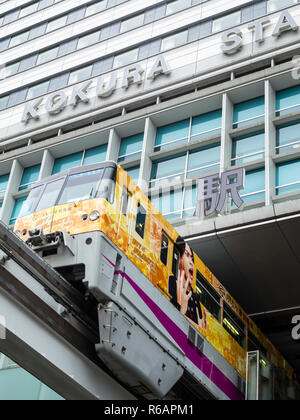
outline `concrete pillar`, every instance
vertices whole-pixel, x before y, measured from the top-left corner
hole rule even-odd
[[[15,202],[14,196],[18,191],[21,181],[23,174],[23,168],[21,164],[20,164],[18,160],[14,160],[12,166],[11,170],[8,184],[7,189],[3,203],[2,209],[1,220],[8,225],[11,218],[12,212],[14,208]]]
[[[111,129],[110,131],[109,138],[107,156],[107,160],[113,161],[117,162],[118,160],[121,143],[121,138],[117,132],[116,129]]]
[[[221,143],[221,150],[220,171],[223,172],[227,170],[231,167],[232,141],[230,136],[228,131],[232,130],[233,124],[233,105],[227,93],[224,93],[222,100],[222,120]]]
[[[55,160],[55,159],[49,150],[45,150],[43,156],[41,166],[41,168],[38,181],[39,181],[52,175],[53,168]]]
[[[265,81],[265,102],[266,100],[265,109],[265,160],[266,182],[266,205],[272,205],[272,198],[276,193],[276,166],[273,160],[273,155],[275,154],[276,140],[276,127],[272,121],[275,115],[276,103],[276,93],[272,86],[270,81]]]
[[[156,136],[157,129],[151,118],[147,118],[145,121],[144,139],[143,146],[139,179],[139,183],[138,184],[141,189],[145,192],[148,190],[150,178],[151,178],[152,162],[150,155],[153,152],[155,144]]]

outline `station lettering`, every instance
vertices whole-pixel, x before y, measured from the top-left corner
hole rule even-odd
[[[220,47],[224,54],[230,55],[234,54],[240,50],[243,46],[243,39],[244,35],[241,29],[238,27],[229,30],[223,33],[222,38],[223,45]],[[288,10],[282,12],[273,30],[272,35],[275,38],[279,38],[284,32],[291,31],[297,32],[299,30],[299,26]],[[248,26],[248,30],[253,31],[254,33],[254,39],[256,43],[263,43],[265,38],[264,34],[266,26],[270,24],[271,20],[267,17],[265,17],[252,22]]]
[[[45,98],[39,98],[27,104],[24,110],[22,118],[22,123],[27,123],[31,120],[38,120],[40,117],[41,105],[43,104],[48,114],[53,115],[59,114],[69,105],[75,108],[80,103],[88,104],[90,102],[89,91],[93,84],[96,88],[96,94],[99,99],[109,97],[114,94],[114,93],[117,88],[117,73],[112,73],[107,76],[102,76],[97,79],[89,80],[78,86],[74,87],[70,96],[69,96],[63,91],[57,91]],[[124,90],[128,90],[132,85],[141,86],[145,77],[145,71],[139,63],[127,67],[124,71],[121,88]],[[154,80],[161,76],[166,76],[171,73],[169,69],[166,61],[163,56],[158,56],[147,77],[148,80]]]

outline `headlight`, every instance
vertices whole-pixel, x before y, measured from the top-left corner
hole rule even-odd
[[[93,211],[90,215],[90,219],[91,221],[95,221],[99,219],[100,217],[100,213],[97,211]]]

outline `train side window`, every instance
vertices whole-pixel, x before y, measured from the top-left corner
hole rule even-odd
[[[224,329],[237,341],[239,345],[245,349],[246,334],[245,333],[246,329],[245,325],[230,307],[224,302],[224,306],[223,325]]]
[[[138,203],[137,212],[136,225],[135,229],[139,236],[144,239],[145,233],[146,221],[147,213],[143,206],[142,207],[141,203]]]
[[[173,260],[172,269],[173,275],[178,279],[179,274],[180,262],[180,252],[175,244],[174,246]]]
[[[161,253],[161,254],[160,258],[162,262],[166,267],[168,263],[168,257],[169,243],[169,239],[163,232],[162,236]]]
[[[248,332],[248,352],[260,351],[261,355],[265,356],[266,358],[268,355],[268,353],[266,349],[265,348],[255,336],[249,330]]]
[[[205,278],[201,275],[199,271],[197,271],[196,290],[201,302],[206,309],[220,322],[221,320],[221,299],[217,292]]]

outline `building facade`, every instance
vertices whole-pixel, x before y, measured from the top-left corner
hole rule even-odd
[[[150,197],[157,207],[193,245],[245,308],[253,314],[299,307],[296,294],[290,292],[299,273],[299,241],[283,232],[289,249],[295,260],[286,263],[291,269],[288,297],[279,302],[281,276],[277,281],[273,296],[268,297],[273,303],[268,306],[256,305],[272,287],[269,282],[259,289],[260,276],[256,273],[255,280],[240,271],[250,272],[242,260],[257,260],[254,249],[245,248],[238,265],[232,250],[219,251],[221,231],[264,224],[285,216],[297,221],[300,205],[300,84],[300,48],[300,5],[298,0],[234,0],[227,2],[216,0],[104,0],[97,1],[51,0],[9,0],[0,3],[0,52],[1,56],[0,107],[0,193],[1,218],[9,227],[13,226],[34,183],[46,177],[72,167],[110,160],[119,162]],[[240,192],[244,202],[243,210],[238,210],[228,201],[224,215],[200,219],[194,216],[197,202],[197,182],[199,178],[238,168],[245,168],[245,188]],[[249,303],[243,291],[249,284],[253,286]],[[294,351],[289,360],[296,365]],[[256,261],[258,269],[265,263]],[[272,248],[272,237],[267,246]]]

